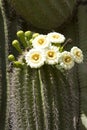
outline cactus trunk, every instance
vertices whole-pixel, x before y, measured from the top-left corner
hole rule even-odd
[[[79,28],[79,43],[81,47],[82,49],[83,47],[84,52],[84,56],[85,58],[84,63],[83,65],[79,67],[79,72],[78,70],[79,75],[79,79],[80,93],[80,105],[81,115],[80,126],[80,130],[86,130],[87,128],[87,126],[85,122],[87,122],[87,108],[86,110],[87,106],[86,105],[87,101],[86,97],[87,87],[87,82],[86,78],[87,72],[86,70],[85,72],[87,64],[87,59],[86,61],[87,57],[87,39],[86,35],[87,31],[87,24],[86,22],[87,18],[86,11],[87,5],[80,5],[78,9],[78,16],[79,24],[78,22]],[[85,16],[85,20],[82,19],[83,14]]]
[[[73,104],[74,98],[72,94],[72,90],[65,77],[59,70],[53,67],[45,66],[43,66],[39,71],[37,68],[37,70],[29,68],[30,67],[25,67],[21,70],[22,69],[14,69],[13,76],[11,77],[10,90],[11,91],[10,96],[10,120],[11,118],[10,123],[12,126],[12,130],[23,128],[21,129],[27,129],[34,130],[32,129],[39,130],[39,129],[46,130],[57,130],[59,129],[72,130],[76,129],[74,127],[73,117],[74,119]]]
[[[1,11],[1,7],[0,9],[0,129],[4,129],[5,120],[6,114],[5,116],[6,110],[6,96],[7,98],[6,92],[7,90],[6,85],[7,87],[6,82],[7,84],[6,75],[6,51],[5,53],[6,49],[5,42],[4,27],[3,19]]]

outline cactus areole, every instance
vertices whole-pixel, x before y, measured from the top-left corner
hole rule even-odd
[[[66,22],[67,19],[72,16],[73,11],[76,3],[76,0],[60,0],[62,1],[54,0],[26,0],[27,1],[23,0],[9,0],[12,5],[16,11],[17,13],[17,14],[21,15],[23,19],[24,19],[29,23],[35,27],[47,30],[52,29],[54,29],[60,26],[65,22]]]

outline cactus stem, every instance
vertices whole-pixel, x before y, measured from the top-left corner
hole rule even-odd
[[[46,88],[44,87],[41,77],[41,72],[42,71],[38,70],[39,77],[41,89],[41,93],[43,106],[44,118],[44,120],[45,130],[49,130],[49,114],[48,110],[49,108],[47,100],[47,95],[46,97],[47,93]]]

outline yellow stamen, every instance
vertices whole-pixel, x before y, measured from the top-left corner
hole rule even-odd
[[[40,56],[39,54],[33,54],[32,57],[33,60],[35,61],[39,60]]]
[[[56,39],[57,39],[61,36],[57,35],[53,35],[52,37]]]
[[[80,57],[81,54],[80,51],[77,51],[76,54],[76,56]]]
[[[39,39],[38,42],[41,46],[44,42],[44,39]]]
[[[70,56],[66,56],[64,60],[65,60],[65,62],[69,63],[71,61],[71,57]]]
[[[49,51],[48,54],[48,56],[52,58],[53,56],[54,58],[54,52],[53,51]]]

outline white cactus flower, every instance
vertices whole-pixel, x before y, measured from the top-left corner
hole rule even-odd
[[[38,68],[42,66],[43,65],[44,65],[45,60],[45,56],[43,51],[38,49],[32,49],[28,52],[27,53],[25,56],[25,58],[27,65],[28,65],[32,68]]]
[[[76,63],[80,63],[83,62],[83,55],[82,50],[75,46],[71,49],[71,53],[73,56],[74,60]]]
[[[59,60],[60,66],[66,70],[67,70],[71,69],[74,65],[74,61],[73,57],[70,52],[66,51],[65,51],[61,53]]]
[[[55,32],[50,32],[52,33],[48,33],[47,36],[51,43],[63,43],[65,40],[64,34],[63,36],[62,34]]]
[[[59,63],[58,62],[59,54],[60,54],[57,47],[53,46],[51,46],[51,47],[45,50],[46,59],[46,63],[52,65]]]
[[[32,42],[32,44],[34,48],[38,48],[42,49],[46,48],[50,46],[50,42],[49,39],[47,39],[46,35],[38,35]]]

